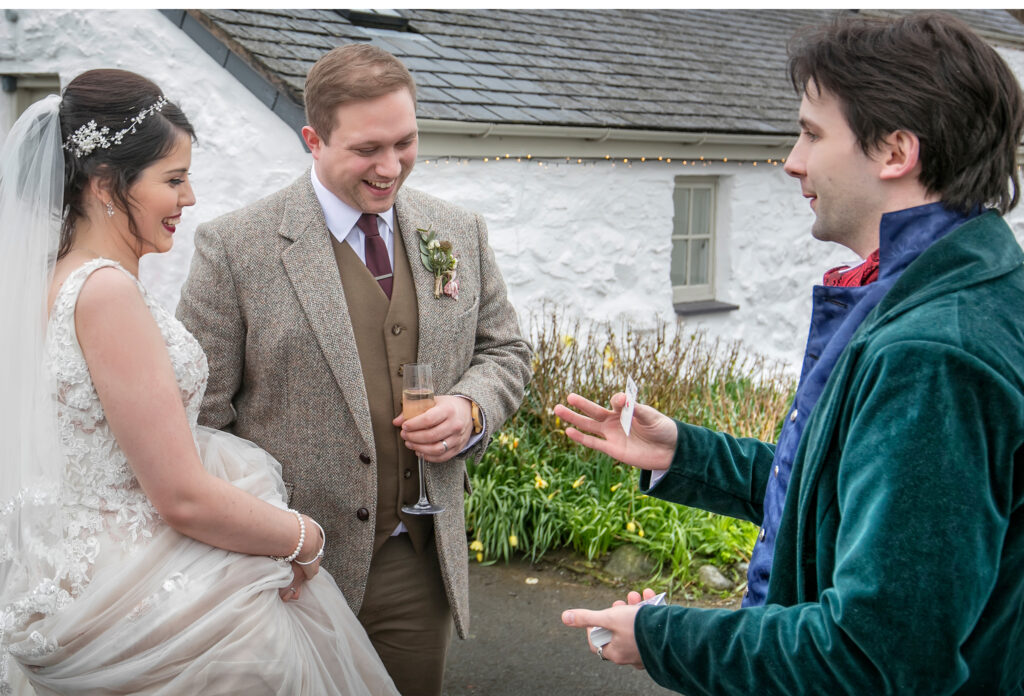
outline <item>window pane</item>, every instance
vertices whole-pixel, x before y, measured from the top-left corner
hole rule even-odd
[[[709,283],[709,239],[705,238],[695,239],[690,242],[692,253],[690,261],[690,285],[705,285]]]
[[[674,192],[674,197],[675,215],[673,221],[675,235],[685,235],[689,233],[689,219],[690,189],[677,187]]]
[[[673,241],[671,261],[671,282],[673,286],[682,285],[686,285],[687,249],[688,242],[684,239],[677,239]]]
[[[714,202],[717,180],[711,177],[689,176],[676,176],[673,195],[674,214],[672,224],[672,246],[670,264],[670,273],[673,290],[673,302],[693,302],[712,298],[714,282],[715,217]]]
[[[695,188],[693,191],[693,205],[692,222],[690,232],[694,235],[710,235],[711,197],[711,190],[703,188]]]

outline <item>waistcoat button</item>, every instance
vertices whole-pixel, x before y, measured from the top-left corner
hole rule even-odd
[[[792,422],[795,422],[798,416],[798,411],[799,410],[795,409],[791,412],[789,420]]]
[[[391,330],[392,334],[396,336],[400,334],[403,330],[403,329],[402,325],[394,324]]]
[[[412,473],[410,469],[406,469],[404,472],[403,476],[406,480],[407,479],[411,478]]]
[[[367,521],[369,518],[369,511],[365,508],[359,508],[356,513],[357,518],[362,521]]]
[[[359,455],[359,459],[362,463],[366,464],[370,464],[371,462],[371,458],[365,453],[360,453]]]

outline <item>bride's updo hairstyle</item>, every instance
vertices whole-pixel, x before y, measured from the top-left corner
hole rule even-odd
[[[85,72],[73,79],[64,90],[59,112],[64,151],[65,172],[63,198],[64,215],[58,250],[58,259],[70,251],[71,237],[76,221],[85,216],[84,194],[92,177],[98,177],[109,186],[114,205],[127,213],[131,233],[138,239],[139,234],[131,209],[130,189],[145,168],[170,153],[182,132],[195,139],[194,129],[180,109],[165,98],[158,86],[148,79],[129,71],[113,69],[98,69]]]

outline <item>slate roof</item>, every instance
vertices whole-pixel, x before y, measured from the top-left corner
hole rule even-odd
[[[237,60],[267,84],[293,116],[301,109],[304,78],[310,67],[327,50],[348,42],[372,42],[395,54],[408,66],[418,85],[418,118],[450,121],[770,135],[795,133],[793,116],[799,104],[786,75],[786,40],[801,26],[826,22],[836,14],[836,10],[400,10],[398,14],[409,21],[407,32],[359,26],[338,10],[215,10],[164,11],[181,26],[199,24],[209,32],[200,44],[213,54],[219,41],[226,61]],[[1024,45],[1024,27],[1004,10],[954,11],[991,39]]]

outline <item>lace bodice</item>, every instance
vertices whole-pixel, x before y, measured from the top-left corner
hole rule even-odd
[[[72,272],[61,287],[52,309],[48,326],[46,352],[48,365],[55,379],[59,436],[67,458],[62,496],[73,569],[63,583],[73,596],[78,594],[88,581],[92,564],[100,551],[101,539],[116,540],[128,553],[143,539],[150,537],[159,518],[135,477],[109,426],[78,342],[75,327],[75,309],[81,289],[91,273],[102,267],[114,267],[134,278],[115,261],[96,258]],[[199,344],[177,319],[153,298],[136,279],[139,289],[163,336],[194,437],[200,407],[208,377],[207,360]]]

